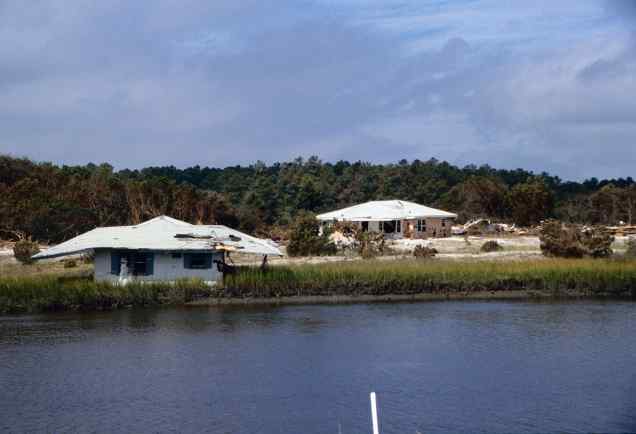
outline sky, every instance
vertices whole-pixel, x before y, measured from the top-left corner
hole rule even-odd
[[[636,176],[636,0],[274,0],[140,0],[0,0],[0,153],[62,164],[109,163],[119,169],[161,165],[225,167],[229,165],[281,161],[317,155],[324,161],[359,160],[381,163],[435,158],[459,165],[476,164],[544,171],[572,180]]]

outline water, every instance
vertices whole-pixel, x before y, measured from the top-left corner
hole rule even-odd
[[[369,391],[377,391],[381,433],[491,432],[636,432],[636,303],[587,301],[570,303],[462,302],[236,308],[197,308],[141,310],[106,313],[0,317],[0,432],[161,432],[270,433],[371,433]]]

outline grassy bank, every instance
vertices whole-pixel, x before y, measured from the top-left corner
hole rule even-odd
[[[9,313],[66,310],[106,310],[132,306],[143,306],[165,304],[184,304],[197,298],[210,296],[211,291],[202,281],[194,280],[184,280],[173,283],[131,284],[124,286],[119,286],[102,282],[94,282],[90,276],[48,275],[50,276],[35,276],[0,278],[0,313]]]
[[[237,275],[226,276],[223,287],[210,289],[200,281],[185,280],[174,283],[134,284],[123,286],[94,282],[86,271],[73,273],[12,275],[0,277],[0,313],[81,309],[92,310],[164,304],[184,304],[197,299],[209,304],[221,304],[251,300],[262,302],[285,300],[292,302],[315,302],[327,298],[333,302],[388,300],[434,300],[442,298],[523,298],[535,296],[584,296],[589,295],[636,296],[636,260],[587,260],[544,259],[531,261],[481,262],[468,261],[410,260],[383,261],[379,260],[272,267],[263,273],[256,267],[239,267]]]
[[[235,275],[226,277],[223,292],[218,296],[231,297],[267,297],[361,295],[381,296],[389,294],[430,294],[487,291],[539,291],[565,294],[569,292],[604,295],[636,295],[636,261],[620,260],[585,260],[548,259],[534,261],[512,262],[466,262],[405,260],[397,262],[389,261],[371,261],[282,267],[273,267],[264,274],[255,268],[245,268]]]

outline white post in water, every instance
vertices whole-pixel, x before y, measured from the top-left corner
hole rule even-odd
[[[377,413],[376,393],[371,391],[370,396],[371,406],[372,422],[373,430],[373,434],[379,434],[378,416]]]

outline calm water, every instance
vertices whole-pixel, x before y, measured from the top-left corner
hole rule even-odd
[[[585,302],[547,304],[486,302],[456,302],[331,306],[163,309],[106,313],[0,317],[0,432],[174,432],[257,433],[370,433],[369,391],[378,392],[381,433],[484,432],[636,432],[636,304],[627,302]]]

